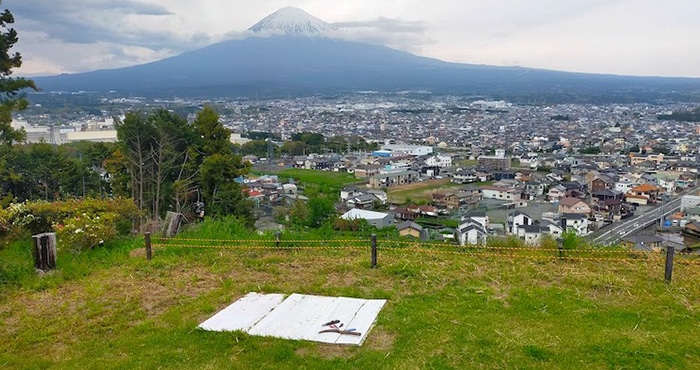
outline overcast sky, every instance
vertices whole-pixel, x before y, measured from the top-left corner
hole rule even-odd
[[[349,38],[387,45],[421,55],[457,62],[543,68],[569,71],[640,75],[700,77],[700,0],[212,0],[3,0],[1,6],[14,13],[20,40],[13,50],[22,53],[24,63],[19,75],[41,75],[119,67],[160,59],[229,38],[240,37],[240,33],[265,16],[284,6],[296,6],[328,22],[342,26]]]

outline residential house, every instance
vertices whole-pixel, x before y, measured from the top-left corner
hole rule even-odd
[[[533,197],[540,196],[544,195],[546,187],[547,186],[543,183],[538,181],[530,181],[526,182],[526,187],[525,189],[526,193]]]
[[[379,200],[379,201],[382,205],[386,204],[388,200],[388,197],[386,192],[379,190],[373,189],[371,189],[366,192],[373,195]]]
[[[659,164],[663,162],[664,158],[664,153],[648,153],[644,154],[640,153],[630,153],[630,165],[638,167],[641,163],[646,161],[651,162],[655,164]]]
[[[367,179],[373,176],[380,174],[381,166],[373,164],[357,166],[354,169],[355,178],[363,179]]]
[[[436,207],[449,209],[451,210],[458,209],[460,205],[460,201],[456,193],[449,192],[444,194],[436,193],[432,194],[433,203]]]
[[[614,188],[615,183],[612,179],[605,175],[601,175],[590,182],[590,192],[600,192],[605,190]]]
[[[481,189],[482,195],[482,199],[494,199],[508,201],[516,201],[521,199],[521,193],[516,189],[505,188],[493,186],[482,186]]]
[[[469,217],[465,217],[460,221],[464,221],[470,218],[475,221],[482,225],[486,229],[488,229],[490,224],[489,218],[486,212],[472,212],[467,216]]]
[[[408,221],[412,221],[419,217],[420,215],[419,211],[410,210],[406,207],[397,207],[392,210],[395,219]]]
[[[626,194],[627,193],[633,188],[637,186],[638,184],[636,180],[637,179],[633,180],[626,177],[622,177],[619,181],[615,182],[614,187],[614,189],[622,192]]]
[[[526,245],[531,246],[539,246],[542,240],[543,230],[541,226],[537,225],[526,225],[520,227],[519,231],[520,235],[519,234],[520,238],[524,240]],[[550,230],[547,227],[546,231]]]
[[[484,245],[486,242],[487,234],[486,227],[479,222],[471,218],[465,220],[459,225],[455,231],[455,238],[458,242],[460,246],[471,245]]]
[[[479,177],[477,176],[476,171],[470,170],[460,170],[455,172],[451,180],[452,182],[462,184],[466,184],[475,182],[479,181]]]
[[[571,197],[566,197],[559,200],[558,210],[559,214],[573,214],[589,215],[591,212],[591,208],[586,202],[579,198]]]
[[[530,216],[524,213],[519,211],[515,211],[507,217],[508,222],[508,229],[509,233],[523,237],[524,235],[524,231],[520,229],[524,226],[529,226],[534,225],[534,219]]]
[[[642,205],[653,204],[659,199],[660,195],[660,190],[658,187],[648,184],[643,184],[632,188],[626,196],[626,198],[629,203]]]
[[[625,237],[621,239],[621,244],[631,249],[652,252],[660,252],[663,247],[662,243],[663,239],[655,235],[643,234],[639,235],[630,235]]]
[[[550,201],[554,202],[556,201],[557,202],[561,199],[567,197],[567,189],[563,186],[559,184],[550,188],[549,192],[547,193],[547,197]]]
[[[421,226],[413,222],[409,221],[404,221],[396,226],[399,234],[402,237],[411,237],[425,241],[427,238],[427,231]]]
[[[354,208],[370,210],[374,209],[374,203],[378,201],[378,198],[372,194],[363,194],[353,197],[347,199],[345,203],[348,208]]]
[[[555,238],[559,238],[563,234],[564,230],[561,226],[561,225],[553,222],[549,220],[542,220],[540,227],[542,231],[543,234],[547,234],[550,235]]]
[[[560,218],[560,226],[566,231],[572,231],[576,233],[576,235],[583,236],[588,235],[589,222],[588,218],[582,214],[568,213],[566,214],[562,214]]]
[[[611,199],[614,199],[622,201],[624,198],[624,192],[614,189],[606,189],[608,188],[598,191],[592,191],[591,197],[594,203]]]
[[[350,186],[342,189],[341,188],[340,197],[341,201],[345,201],[348,199],[362,194],[364,192],[355,186]]]

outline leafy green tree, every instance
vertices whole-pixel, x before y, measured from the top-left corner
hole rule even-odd
[[[264,140],[253,140],[242,145],[241,144],[240,155],[254,155],[258,157],[266,157],[268,150],[268,142]]]
[[[231,152],[230,131],[223,126],[219,120],[219,115],[210,106],[205,105],[203,109],[198,113],[193,123],[195,130],[199,137],[199,143],[201,154],[207,156],[217,153]]]
[[[306,153],[311,151],[310,147],[305,143],[301,141],[287,141],[282,145],[281,149],[280,149],[282,153],[293,156],[302,155]]]
[[[233,180],[243,174],[246,168],[241,162],[240,158],[227,153],[214,153],[203,161],[200,170],[200,183],[206,204],[209,212],[215,216],[232,215],[238,216],[242,220],[248,225],[252,225],[254,220],[252,212],[252,204],[249,203],[243,193],[240,185]]]
[[[332,219],[336,216],[336,212],[333,203],[333,201],[325,197],[315,197],[310,199],[308,204],[309,210],[309,217],[307,222],[308,226],[313,227],[320,227],[328,221]]]
[[[5,197],[7,189],[5,184],[13,174],[3,169],[8,167],[7,157],[13,143],[23,141],[25,137],[24,132],[14,130],[11,125],[12,121],[12,112],[25,109],[28,104],[23,91],[27,89],[37,89],[33,81],[22,78],[12,78],[13,69],[21,67],[22,63],[21,55],[16,52],[12,54],[11,50],[18,41],[17,31],[10,27],[14,22],[14,17],[10,11],[6,9],[0,15],[0,197]]]

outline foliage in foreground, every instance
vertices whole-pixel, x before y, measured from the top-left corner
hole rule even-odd
[[[140,214],[132,199],[98,199],[72,200],[52,202],[39,201],[14,204],[4,209],[0,209],[0,242],[4,238],[14,238],[25,237],[29,234],[36,234],[48,232],[56,232],[59,239],[59,246],[73,252],[79,252],[93,247],[99,243],[109,240],[119,235],[126,235],[130,233],[132,221]]]

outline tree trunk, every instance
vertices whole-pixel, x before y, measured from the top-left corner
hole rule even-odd
[[[168,238],[174,237],[179,232],[179,228],[185,216],[180,213],[177,213],[168,211],[166,215],[165,221],[164,223],[165,227],[164,232],[164,236]]]

